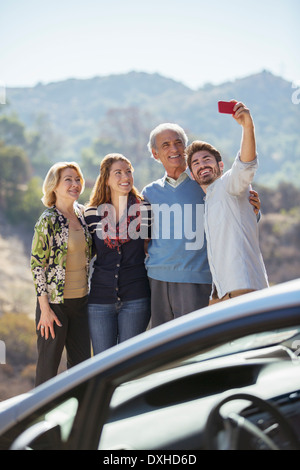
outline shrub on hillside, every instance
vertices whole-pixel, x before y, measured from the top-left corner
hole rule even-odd
[[[0,317],[0,339],[5,343],[6,353],[6,363],[11,366],[16,370],[22,370],[27,366],[36,362],[36,343],[35,326],[34,321],[24,314],[6,313]]]

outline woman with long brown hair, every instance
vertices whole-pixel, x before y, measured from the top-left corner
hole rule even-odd
[[[98,353],[146,330],[150,317],[150,290],[144,262],[145,258],[145,241],[149,238],[150,222],[150,206],[144,202],[133,183],[133,168],[130,161],[121,154],[108,154],[101,163],[100,172],[95,184],[88,204],[85,210],[85,219],[93,238],[93,247],[96,255],[91,281],[88,310],[90,332],[94,354]]]

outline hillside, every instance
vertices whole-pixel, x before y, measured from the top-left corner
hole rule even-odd
[[[146,147],[149,131],[158,123],[166,121],[177,122],[185,128],[191,138],[197,137],[209,141],[222,150],[225,161],[229,162],[238,150],[240,139],[240,129],[228,116],[217,114],[217,100],[235,98],[244,101],[251,110],[255,120],[260,162],[260,166],[256,181],[264,185],[275,187],[279,181],[288,181],[300,188],[300,141],[299,136],[300,106],[292,102],[293,89],[292,84],[266,71],[258,74],[215,86],[208,84],[195,92],[182,84],[159,75],[133,72],[123,75],[115,75],[82,80],[73,79],[47,84],[39,84],[31,88],[7,88],[7,106],[2,107],[2,113],[17,113],[21,121],[30,129],[34,130],[41,125],[41,120],[46,121],[50,126],[52,142],[56,142],[56,148],[51,158],[71,158],[80,162],[84,149],[92,147],[95,141],[99,140],[107,145],[100,146],[100,151],[97,155],[98,161],[105,153],[116,148],[123,152],[130,152],[129,156],[140,165],[141,159],[149,157]],[[141,180],[141,185],[148,182],[145,175]],[[155,176],[159,173],[158,168],[152,166]],[[132,145],[128,148],[128,140],[132,140]]]
[[[0,211],[0,279],[0,316],[4,313],[14,312],[15,313],[26,313],[34,318],[35,304],[35,293],[32,280],[32,276],[30,270],[30,264],[28,246],[29,248],[29,233],[26,238],[26,242],[24,245],[24,234],[7,223],[7,221],[2,212]]]

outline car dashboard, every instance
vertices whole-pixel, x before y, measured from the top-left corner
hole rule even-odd
[[[113,450],[191,450],[235,448],[240,449],[267,449],[273,445],[280,449],[299,448],[300,436],[300,361],[290,348],[278,345],[252,351],[240,353],[199,362],[187,361],[171,369],[159,371],[150,375],[122,385],[116,389],[111,401],[109,418],[104,426],[98,449]],[[281,416],[274,415],[266,408],[268,404],[278,410]],[[221,411],[218,405],[225,401]],[[256,400],[260,400],[259,407]],[[286,431],[285,427],[291,428]],[[294,435],[290,437],[289,432]]]

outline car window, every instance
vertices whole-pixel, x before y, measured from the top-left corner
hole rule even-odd
[[[52,425],[60,425],[61,435],[62,441],[65,442],[68,440],[72,427],[76,414],[78,407],[78,400],[74,397],[67,399],[67,400],[45,414],[45,418],[44,420],[48,423]]]
[[[297,343],[297,337],[300,336],[300,327],[296,327],[291,329],[290,328],[259,333],[245,336],[211,349],[196,355],[183,362],[184,364],[188,362],[201,361],[212,358],[225,356],[231,354],[235,354],[248,351],[253,351],[257,349],[266,348],[271,346],[278,345],[288,342],[290,342],[289,346],[294,352],[297,348],[297,344],[299,350],[300,342]]]
[[[183,410],[187,403],[191,403],[201,397],[209,397],[215,393],[222,393],[227,388],[238,388],[252,385],[256,373],[261,369],[251,363],[259,358],[260,365],[263,359],[268,362],[270,358],[274,360],[290,362],[294,357],[299,365],[300,345],[300,327],[274,330],[245,336],[201,352],[201,344],[197,353],[178,361],[166,364],[164,368],[154,369],[143,376],[121,384],[115,389],[110,402],[110,412],[103,429],[99,444],[99,449],[113,448],[120,449],[130,449],[126,446],[138,443],[142,445],[143,438],[139,429],[148,422],[148,429],[157,427],[157,433],[147,430],[148,435],[154,442],[162,427],[160,423],[161,417],[167,415],[171,421],[172,408],[179,410],[180,405]]]
[[[75,419],[78,414],[80,408],[80,404],[84,397],[86,388],[88,381],[56,398],[31,413],[25,418],[20,420],[16,425],[1,436],[0,441],[0,448],[4,449],[9,448],[22,449],[26,448],[33,449],[40,449],[63,448],[66,443],[67,446],[69,440]]]
[[[149,374],[125,383],[116,388],[112,397],[110,407],[113,409],[123,402],[147,390],[150,384],[160,383],[164,376],[168,381],[177,376],[177,370],[179,367],[186,366],[190,364],[200,363],[211,359],[218,358],[250,351],[263,350],[272,346],[282,345],[291,351],[291,353],[300,356],[300,327],[296,327],[265,332],[245,336],[237,339],[231,342],[222,344],[193,355],[188,358],[167,364],[165,367],[158,370],[152,370]]]

